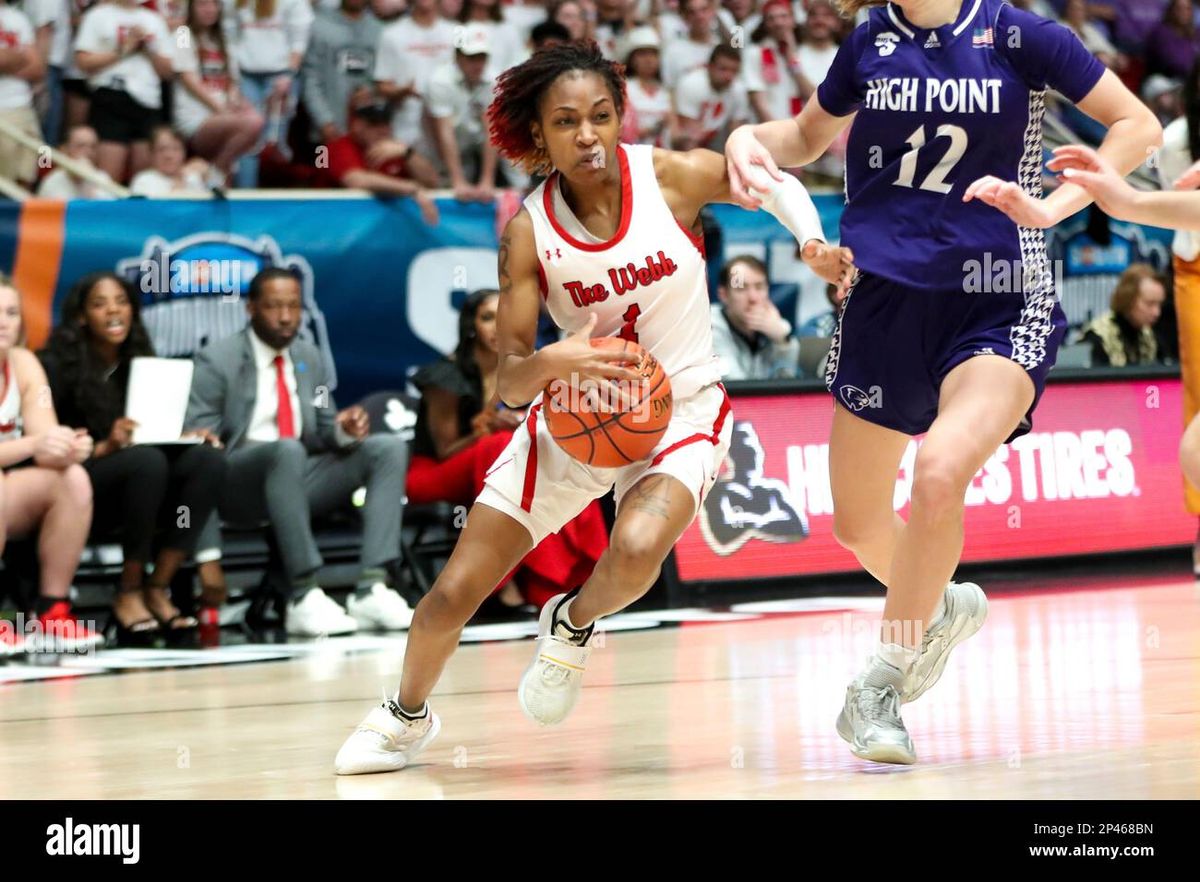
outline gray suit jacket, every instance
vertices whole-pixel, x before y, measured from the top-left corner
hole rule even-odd
[[[250,336],[254,332],[248,325],[243,331],[206,346],[196,356],[185,427],[209,430],[218,435],[228,449],[235,449],[245,440],[255,405],[257,385],[257,373]],[[301,410],[302,434],[300,439],[310,453],[335,450],[343,446],[336,428],[337,409],[329,389],[327,371],[317,347],[297,338],[289,349],[295,369],[298,397]]]

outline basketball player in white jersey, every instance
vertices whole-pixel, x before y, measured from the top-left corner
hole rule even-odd
[[[618,142],[625,97],[621,68],[604,58],[595,44],[573,43],[546,49],[502,75],[489,114],[492,139],[501,153],[530,172],[550,173],[507,226],[499,247],[499,397],[512,406],[534,401],[526,421],[494,463],[451,559],[414,614],[399,691],[370,712],[337,754],[334,767],[340,775],[401,769],[432,741],[441,726],[427,701],[467,622],[495,586],[533,546],[615,485],[617,516],[609,545],[583,588],[552,598],[541,611],[536,653],[518,688],[524,714],[544,726],[565,720],[577,700],[596,620],[630,605],[652,585],[668,552],[691,521],[715,478],[730,442],[732,422],[712,345],[703,246],[696,218],[705,203],[731,200],[722,156],[704,149],[681,153]],[[658,359],[671,381],[674,413],[664,436],[647,459],[617,469],[590,467],[570,458],[547,433],[540,394],[550,381],[638,381],[625,355],[597,350],[587,342],[591,336],[619,336],[638,342]],[[846,283],[851,270],[849,252],[826,244],[814,206],[799,182],[791,178],[763,194],[763,204],[802,242],[804,259],[823,279]],[[535,329],[543,297],[553,319],[571,336],[534,352]]]

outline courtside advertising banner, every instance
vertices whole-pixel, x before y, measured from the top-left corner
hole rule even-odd
[[[1185,512],[1177,455],[1181,428],[1181,385],[1177,379],[1050,383],[1034,416],[1033,432],[999,448],[973,480],[966,495],[964,562],[980,562],[1153,548],[1192,542],[1197,522]],[[724,470],[703,503],[700,515],[675,548],[680,579],[705,582],[858,571],[857,561],[834,540],[828,445],[833,400],[821,392],[742,397],[732,388],[734,436]],[[919,439],[909,443],[900,466],[892,506],[906,515]]]

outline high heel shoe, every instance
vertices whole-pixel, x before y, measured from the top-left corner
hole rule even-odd
[[[160,633],[160,626],[157,620],[151,616],[125,624],[121,621],[117,611],[117,604],[114,600],[113,609],[106,630],[106,641],[111,646],[127,648],[145,648],[153,645]],[[140,592],[139,588],[125,588],[118,591],[118,596]]]
[[[200,622],[195,616],[187,615],[177,611],[172,615],[165,617],[159,615],[148,602],[147,607],[157,624],[160,632],[169,644],[174,646],[195,644]],[[145,591],[168,591],[164,588],[149,587]]]
[[[127,625],[121,623],[115,612],[111,615],[105,634],[107,645],[122,648],[144,648],[152,646],[161,632],[160,624],[152,618],[138,620]]]

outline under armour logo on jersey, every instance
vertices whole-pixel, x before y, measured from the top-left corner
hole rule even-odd
[[[876,37],[875,45],[879,50],[880,57],[885,57],[893,54],[900,39],[898,35],[892,32],[883,32]]]
[[[562,257],[561,251],[558,247],[553,250],[553,257],[551,249],[547,249],[545,253],[546,255],[546,260],[556,264]]]
[[[936,48],[940,48],[941,44],[938,36],[936,32],[930,32],[929,36],[924,45],[924,49]]]

